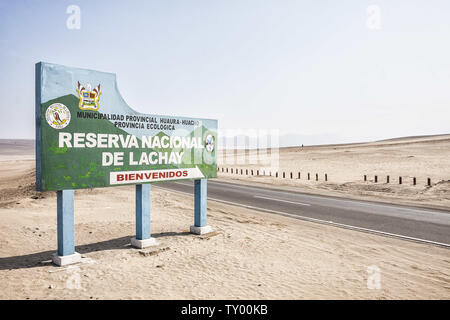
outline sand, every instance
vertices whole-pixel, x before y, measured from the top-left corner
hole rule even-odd
[[[188,230],[193,221],[193,197],[158,189],[155,185],[152,189],[152,235],[158,240],[159,246],[140,250],[130,247],[130,238],[134,236],[134,187],[117,187],[75,191],[75,218],[76,250],[83,255],[82,263],[65,267],[56,267],[50,263],[51,254],[56,250],[56,198],[54,192],[38,193],[33,190],[34,161],[12,159],[5,156],[0,166],[0,299],[450,299],[450,250],[430,245],[421,244],[313,223],[209,201],[208,206],[208,223],[214,230],[211,234],[200,236],[189,234]],[[380,270],[378,276],[373,274],[372,270]]]
[[[450,135],[401,138],[369,143],[306,147],[302,148],[281,148],[279,152],[279,159],[278,168],[270,168],[270,153],[266,158],[257,155],[259,151],[225,151],[219,155],[219,177],[224,180],[231,180],[238,183],[263,185],[270,187],[282,187],[288,189],[305,192],[384,202],[406,204],[450,210]],[[245,176],[245,169],[253,169],[255,176]],[[431,178],[431,187],[427,186],[427,178]],[[222,167],[229,169],[228,173],[220,171]],[[413,186],[413,177],[416,177],[417,184]],[[376,174],[378,178],[378,183],[373,182]],[[397,183],[401,175],[403,184]],[[260,170],[260,176],[256,176],[256,170]],[[279,178],[273,177],[278,170]],[[390,178],[390,183],[386,183],[388,174]],[[287,178],[281,178],[284,171]],[[294,179],[289,179],[292,171]],[[311,180],[306,180],[309,172]],[[325,173],[329,178],[325,182]],[[242,168],[244,175],[239,175]],[[298,172],[302,174],[298,180]],[[364,174],[368,181],[364,182]],[[316,182],[316,172],[319,178]],[[235,169],[231,175],[231,168]]]

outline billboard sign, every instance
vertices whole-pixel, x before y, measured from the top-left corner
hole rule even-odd
[[[172,116],[145,114],[139,113],[128,106],[118,91],[115,74],[39,62],[36,66],[36,189],[41,191],[91,188],[186,179],[200,179],[215,178],[217,174],[217,120]]]

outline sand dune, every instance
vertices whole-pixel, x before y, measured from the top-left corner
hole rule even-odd
[[[159,243],[157,247],[141,250],[131,248],[129,244],[134,232],[134,188],[122,187],[75,191],[75,227],[77,251],[83,255],[82,263],[62,268],[51,265],[50,257],[56,248],[56,198],[54,192],[36,193],[33,189],[34,161],[0,161],[0,221],[0,299],[398,299],[450,299],[450,255],[447,249],[331,227],[212,202],[208,203],[208,222],[215,231],[202,237],[189,234],[188,229],[193,220],[193,197],[168,192],[154,187],[152,191],[152,233]],[[370,271],[380,269],[380,286],[374,289]]]
[[[12,139],[0,139],[0,161],[23,160],[35,160],[35,140],[16,139],[18,140]]]
[[[224,179],[232,179],[240,183],[262,183],[268,186],[281,186],[299,191],[407,204],[447,209],[450,209],[450,135],[431,136],[400,138],[367,143],[307,147],[301,148],[281,148],[279,152],[279,160],[278,167],[271,167],[271,161],[266,161],[270,156],[265,157],[258,154],[256,150],[240,154],[227,151],[219,155],[220,167],[229,169],[228,173],[219,171],[219,178]],[[240,169],[247,169],[260,170],[260,176],[240,176]],[[427,178],[431,178],[431,186],[427,186]],[[416,177],[417,185],[413,185],[413,177]],[[376,174],[378,178],[378,183],[373,182]],[[281,178],[284,171],[286,175],[286,180]],[[399,177],[402,177],[402,185],[399,185]],[[273,177],[278,170],[279,178]],[[289,179],[292,171],[294,179]],[[297,179],[299,171],[302,179]],[[326,173],[329,181],[324,181]],[[386,183],[388,175],[391,182]],[[362,179],[367,176],[367,183]],[[306,179],[310,172],[310,180]],[[315,181],[317,172],[319,179]],[[231,175],[231,168],[235,169]]]

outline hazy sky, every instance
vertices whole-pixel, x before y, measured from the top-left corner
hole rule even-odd
[[[121,94],[130,106],[139,112],[219,119],[219,128],[266,129],[280,129],[282,134],[324,137],[322,143],[379,139],[399,136],[450,133],[450,1],[399,0],[391,1],[355,1],[220,0],[98,1],[0,1],[0,138],[34,138],[34,63],[43,61],[116,73]],[[66,12],[68,5],[77,5],[81,10],[81,29],[67,29],[66,22],[69,16]],[[380,20],[369,8],[375,4],[380,10]]]

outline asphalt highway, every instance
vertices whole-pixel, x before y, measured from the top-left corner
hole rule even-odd
[[[269,188],[242,185],[214,180],[208,180],[208,200],[212,200],[257,210],[330,225],[338,227],[373,233],[419,242],[423,242],[450,248],[450,211],[445,211],[356,200],[318,195],[312,195],[298,192],[277,190]],[[154,184],[155,187],[188,194],[193,194],[193,181],[177,181]]]

